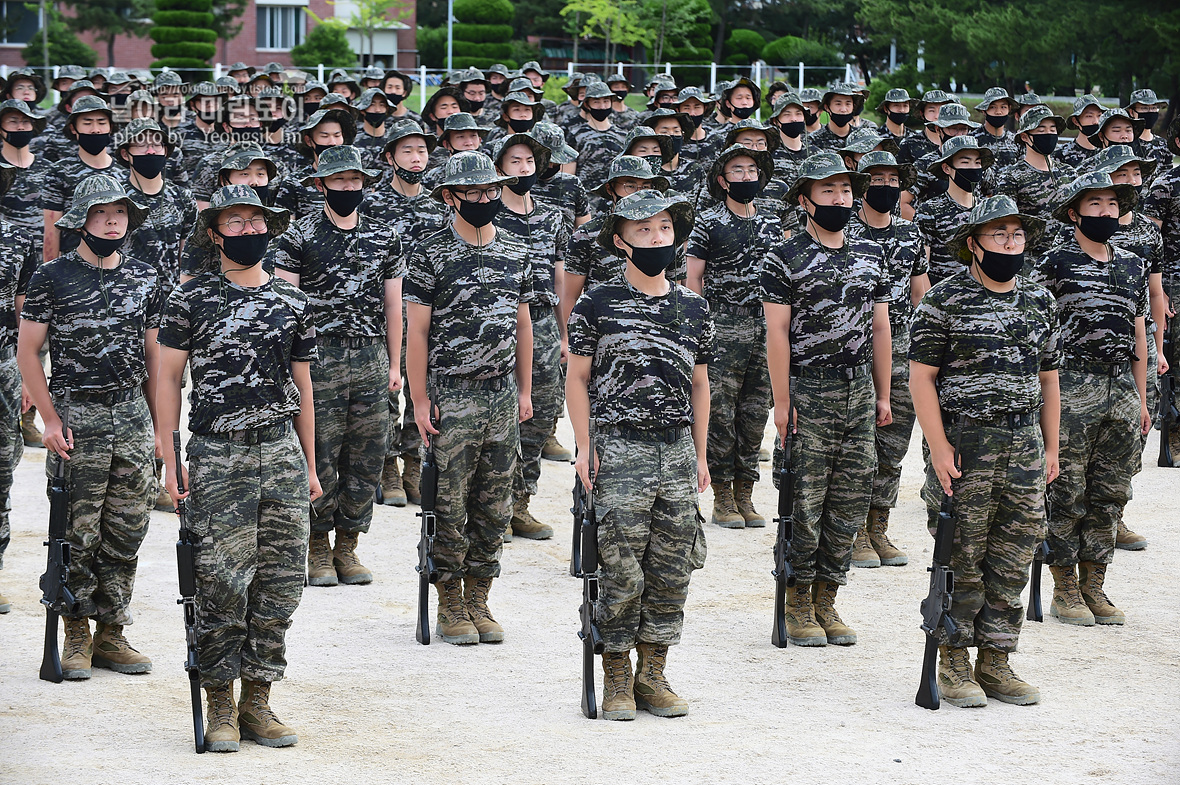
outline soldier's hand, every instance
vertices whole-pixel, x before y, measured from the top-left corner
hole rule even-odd
[[[25,385],[22,382],[21,389],[21,413],[23,414],[27,412],[32,406],[31,398]]]
[[[776,402],[774,409],[774,422],[780,442],[785,440],[788,430],[793,424],[793,412],[789,399],[781,403]]]
[[[523,422],[532,418],[533,414],[533,409],[530,395],[522,393],[518,395],[519,417],[519,422]]]
[[[706,459],[697,459],[697,485],[698,493],[702,493],[708,488],[711,483],[711,478]]]
[[[1060,469],[1059,454],[1057,450],[1052,450],[1046,449],[1045,455],[1047,474],[1047,483],[1051,483],[1060,475]]]
[[[420,406],[416,403],[414,409],[414,415],[415,423],[418,429],[423,442],[429,447],[432,435],[436,435],[440,432],[434,426],[430,414],[431,406],[428,402],[426,406]]]
[[[176,507],[180,499],[186,498],[190,495],[189,486],[189,478],[187,470],[184,464],[180,464],[180,470],[183,480],[183,484],[186,490],[183,494],[179,494],[176,473],[174,467],[165,461],[164,470],[164,481],[165,489],[172,500],[174,507]]]
[[[1149,434],[1152,428],[1152,417],[1145,404],[1141,405],[1140,418],[1140,424],[1141,434],[1145,435]]]
[[[887,399],[876,401],[876,426],[886,426],[891,424],[893,420],[889,401]]]
[[[948,442],[937,447],[931,446],[931,463],[936,472],[938,478],[944,492],[948,497],[953,495],[951,480],[961,477],[961,472],[955,465],[955,450]]]
[[[314,501],[323,495],[322,488],[316,472],[314,468],[309,470],[309,501]]]
[[[560,362],[563,366],[568,363],[568,356],[569,352],[568,337],[563,337],[560,342]]]
[[[68,452],[74,445],[72,429],[68,429],[67,434],[63,435],[61,420],[54,415],[47,417],[43,434],[43,445],[48,449],[68,461],[70,458]]]
[[[1159,353],[1158,358],[1157,376],[1163,376],[1170,370],[1170,366],[1166,358],[1163,353]]]
[[[158,433],[154,433],[154,457],[161,460],[164,456],[163,449],[163,441],[161,437]]]
[[[592,485],[589,475],[589,460],[586,453],[579,451],[574,464],[576,473],[582,484],[583,488],[592,489]],[[594,471],[596,477],[598,473],[600,461],[597,454],[594,455]]]
[[[391,364],[389,372],[389,377],[388,388],[390,392],[395,392],[401,389],[402,385],[401,367],[395,367],[395,364]]]

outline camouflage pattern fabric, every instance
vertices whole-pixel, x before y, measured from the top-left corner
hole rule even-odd
[[[772,398],[766,351],[766,325],[764,316],[740,316],[720,309],[711,313],[715,334],[715,353],[708,367],[710,391],[710,415],[707,449],[707,460],[713,482],[728,483],[738,480],[759,481],[759,454]]]
[[[184,167],[189,173],[194,183],[198,182],[196,175],[199,162],[221,145],[216,132],[207,134],[196,127],[194,123],[190,120],[187,125],[183,122],[180,128],[180,140]]]
[[[39,260],[43,242],[44,221],[41,200],[42,183],[51,164],[41,157],[37,157],[28,169],[18,170],[11,186],[0,201],[0,214],[7,223],[21,228],[35,245]]]
[[[531,307],[533,339],[531,400],[533,407],[533,417],[519,424],[520,456],[513,484],[513,498],[530,497],[536,495],[541,470],[540,463],[543,446],[553,433],[564,406],[564,377],[560,360],[561,338],[554,307],[535,305]]]
[[[575,219],[591,214],[590,198],[583,181],[581,177],[558,171],[551,178],[538,180],[531,192],[534,198],[547,203],[561,210],[567,236],[573,233]]]
[[[825,124],[817,131],[808,135],[807,141],[813,153],[825,150],[837,151],[843,148],[848,141],[848,137],[856,130],[848,126],[848,132],[843,136],[839,136],[832,132],[829,125]]]
[[[24,444],[19,425],[21,398],[21,378],[15,357],[8,348],[3,353],[8,353],[7,359],[0,360],[0,569],[3,569],[3,556],[10,542],[10,525],[9,516],[11,508],[10,496],[14,472],[23,457]]]
[[[940,146],[929,140],[923,131],[918,130],[906,136],[901,143],[899,153],[897,157],[898,162],[902,164],[912,164],[931,153],[938,153]]]
[[[386,136],[372,136],[365,129],[362,122],[358,126],[356,136],[352,144],[361,152],[362,163],[368,168],[389,168],[384,159],[383,152],[386,141]],[[392,125],[387,118],[385,126],[387,131]]]
[[[21,398],[21,379],[15,356],[17,332],[16,328],[15,297],[24,294],[33,270],[40,261],[31,241],[24,233],[6,222],[0,222],[0,569],[3,569],[3,555],[10,541],[9,514],[13,474],[23,455],[24,444],[19,425]]]
[[[305,457],[288,425],[286,435],[253,446],[214,436],[193,435],[186,445],[191,492],[187,505],[188,525],[198,540],[196,563],[198,611],[198,640],[202,686],[216,686],[239,678],[267,682],[281,680],[285,669],[285,635],[303,593],[309,524],[308,481]]]
[[[736,215],[723,203],[719,203],[699,213],[688,242],[687,255],[704,260],[704,295],[712,310],[731,308],[760,308],[761,300],[760,279],[763,259],[768,252],[783,242],[783,228],[779,219],[772,214],[757,211],[751,219]]]
[[[33,273],[41,263],[40,245],[35,243],[26,230],[0,219],[0,357],[8,350],[15,351],[18,329],[18,322],[15,310],[15,298],[26,294]]]
[[[611,161],[617,156],[624,153],[623,144],[624,132],[613,126],[603,132],[584,125],[569,136],[569,144],[580,152],[575,166],[577,174],[584,183],[595,184],[603,182],[607,177]]]
[[[1063,164],[1051,165],[1051,171],[1044,172],[1034,168],[1023,159],[1001,170],[994,168],[994,185],[988,189],[986,181],[984,191],[989,195],[1007,195],[1013,199],[1021,213],[1046,220],[1046,229],[1042,241],[1035,246],[1030,244],[1025,250],[1026,258],[1048,251],[1049,239],[1059,233],[1062,225],[1051,214],[1058,205],[1057,193],[1061,186],[1078,177],[1077,171]]]
[[[188,238],[196,221],[197,212],[192,193],[187,189],[165,180],[163,189],[155,194],[147,194],[132,185],[128,176],[124,174],[123,185],[129,197],[149,211],[146,221],[132,232],[122,250],[133,258],[151,261],[155,266],[160,285],[165,293],[170,292],[179,283],[181,243]]]
[[[987,126],[983,126],[971,132],[976,139],[980,147],[989,147],[995,156],[995,166],[1002,168],[1013,164],[1023,156],[1024,148],[1017,143],[1014,134],[1006,128],[1002,135],[998,137],[989,132]]]
[[[76,154],[76,145],[73,153],[62,158],[46,169],[44,178],[41,184],[41,209],[66,213],[73,201],[74,189],[83,179],[95,174],[107,174],[118,177],[121,173],[113,162],[107,169],[95,169],[83,163]],[[81,236],[77,231],[60,230],[51,227],[46,231],[60,231],[60,253],[64,254],[77,248],[81,241]]]
[[[932,285],[961,272],[965,266],[948,248],[948,244],[958,230],[968,218],[971,209],[958,204],[945,192],[922,202],[917,208],[914,221],[920,232],[925,245],[929,248],[930,254],[928,276]]]
[[[691,571],[705,566],[706,546],[696,491],[696,461],[693,440],[687,434],[671,443],[647,442],[598,432],[595,447],[601,464],[596,480],[600,594],[597,606],[599,626],[607,652],[626,652],[640,643],[672,645],[680,642]],[[592,377],[598,386],[603,380]]]
[[[805,138],[801,148],[797,152],[781,145],[774,150],[773,155],[776,177],[789,185],[795,181],[804,160],[817,152]]]
[[[1130,224],[1122,226],[1117,234],[1112,237],[1110,241],[1113,245],[1124,248],[1144,260],[1148,275],[1162,274],[1163,241],[1161,231],[1156,224],[1139,212],[1135,210]],[[1162,329],[1153,319],[1149,309],[1146,318],[1148,365],[1146,392],[1148,410],[1154,419],[1158,419],[1159,377],[1155,370],[1158,364],[1158,353],[1154,337],[1157,330]],[[1148,436],[1144,433],[1141,437],[1144,447]]]
[[[1070,167],[1079,172],[1088,169],[1092,158],[1098,153],[1098,149],[1088,149],[1079,145],[1075,138],[1059,146],[1052,154],[1052,158],[1059,163]]]
[[[1138,139],[1133,141],[1132,146],[1138,156],[1153,159],[1159,163],[1152,175],[1144,177],[1145,185],[1150,186],[1153,179],[1168,171],[1173,165],[1173,155],[1163,137],[1156,135],[1149,141]]]
[[[271,185],[274,205],[289,210],[292,216],[293,222],[314,215],[322,214],[324,205],[323,194],[312,185],[303,184],[304,178],[314,174],[314,166],[309,164],[302,169],[293,171],[286,177]]]
[[[703,139],[698,140],[690,138],[684,139],[680,155],[682,161],[696,161],[708,167],[724,146],[725,134],[711,134],[707,133]]]
[[[703,199],[708,197],[706,182],[708,175],[708,171],[702,164],[681,159],[679,164],[673,172],[662,168],[655,168],[655,174],[667,177],[670,182],[670,191],[683,197],[691,204],[697,204]]]
[[[555,207],[534,198],[532,211],[526,215],[519,214],[505,207],[500,210],[493,222],[496,227],[527,248],[532,275],[533,305],[555,306],[559,303],[555,287],[555,270],[557,261],[570,241],[561,212]]]
[[[1157,171],[1157,176],[1150,186],[1144,188],[1144,196],[1141,208],[1145,215],[1160,221],[1163,244],[1162,269],[1166,281],[1172,276],[1180,276],[1180,166],[1162,171]]]

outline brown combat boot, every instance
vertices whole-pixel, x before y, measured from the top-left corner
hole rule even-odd
[[[785,612],[785,618],[789,641],[794,645],[808,647],[821,647],[827,645],[827,635],[816,619],[812,601],[811,586],[798,585],[786,588],[787,598],[787,606]]]
[[[0,614],[8,614],[11,610],[11,604],[9,600],[0,592]]]
[[[420,457],[415,451],[402,456],[403,467],[402,478],[403,487],[409,504],[421,505],[421,494],[420,490],[421,478],[421,462]]]
[[[359,538],[359,532],[346,532],[336,529],[335,546],[332,552],[332,561],[339,583],[350,585],[368,584],[372,582],[372,572],[362,564],[356,554],[356,549]]]
[[[1078,566],[1081,599],[1092,613],[1096,624],[1121,625],[1125,624],[1125,614],[1111,602],[1104,590],[1104,582],[1107,565],[1091,562],[1081,562]]]
[[[857,634],[853,629],[844,624],[835,606],[835,602],[839,585],[825,581],[817,581],[812,587],[814,612],[816,621],[824,632],[828,644],[845,646],[854,645],[857,641]]]
[[[157,511],[166,512],[174,512],[176,508],[171,498],[166,489],[162,478],[163,462],[157,459],[155,477],[158,488],[154,506]]]
[[[504,641],[504,631],[502,627],[493,617],[488,604],[488,598],[493,579],[464,577],[464,600],[469,618],[477,630],[480,643],[499,642]]]
[[[688,703],[673,692],[664,674],[668,646],[655,644],[639,643],[637,647],[638,655],[633,694],[637,705],[654,715],[664,717],[674,717],[683,716],[688,713]]]
[[[269,705],[270,682],[256,682],[243,678],[241,699],[238,704],[238,724],[242,736],[266,747],[282,747],[294,745],[298,740],[296,732],[279,720]]]
[[[622,652],[605,652],[602,656],[602,664],[604,676],[602,715],[605,720],[627,721],[634,720],[636,713],[636,703],[634,695],[634,680],[629,650]]]
[[[969,652],[967,648],[939,646],[938,684],[940,699],[951,705],[962,708],[982,707],[987,705],[987,695],[972,675]]]
[[[91,678],[92,658],[92,640],[88,618],[73,619],[62,617],[65,631],[64,645],[61,654],[61,662],[63,678],[69,680],[83,680]]]
[[[408,500],[403,484],[402,476],[398,466],[396,457],[387,457],[382,473],[380,483],[380,488],[384,506],[406,507]]]
[[[537,520],[528,509],[529,501],[529,496],[521,496],[515,500],[512,519],[510,525],[514,537],[536,540],[543,540],[551,538],[555,532],[552,527]]]
[[[35,420],[35,416],[36,412],[35,408],[31,408],[22,414],[20,419],[21,425],[21,431],[25,447],[43,448],[43,442],[42,435],[37,426]]]
[[[233,687],[233,681],[213,687],[206,687],[207,711],[205,734],[205,747],[208,752],[238,752],[240,745],[240,735],[238,727],[238,708],[234,701]]]
[[[152,668],[151,660],[133,648],[123,635],[123,626],[96,622],[93,644],[92,662],[95,667],[100,667],[127,674],[150,673]]]
[[[903,566],[908,564],[908,556],[891,542],[886,533],[889,522],[890,511],[886,509],[870,509],[868,523],[868,534],[870,543],[879,557],[881,566]]]
[[[1017,705],[1031,705],[1039,702],[1039,690],[1019,678],[1012,670],[1008,661],[1008,653],[992,649],[979,649],[975,669],[975,678],[986,695],[1006,703]]]
[[[446,582],[441,581],[435,584],[438,595],[438,604],[436,634],[446,642],[457,645],[477,644],[480,639],[479,631],[471,620],[464,601],[462,581],[458,577]]]
[[[543,459],[551,461],[569,463],[573,461],[574,457],[570,450],[561,445],[555,433],[550,435],[543,446],[541,456]]]
[[[1130,530],[1121,518],[1118,523],[1116,538],[1116,548],[1124,550],[1133,551],[1143,550],[1148,544],[1147,538]]]
[[[881,566],[881,559],[869,540],[866,526],[862,526],[858,531],[854,541],[851,556],[851,562],[852,566],[863,568],[876,568]]]
[[[762,528],[766,526],[767,522],[764,516],[755,509],[752,497],[754,483],[750,480],[736,480],[734,485],[736,507],[739,513],[743,517],[746,528]]]
[[[713,484],[714,498],[714,504],[712,516],[712,523],[724,528],[739,529],[745,528],[746,524],[745,518],[737,509],[732,487],[730,482],[717,482]]]
[[[333,554],[328,532],[316,532],[312,531],[309,538],[308,561],[308,585],[313,586],[336,586],[339,582],[336,570],[333,563]]]
[[[1094,626],[1095,616],[1086,605],[1081,596],[1075,567],[1050,566],[1050,570],[1054,580],[1053,597],[1049,613],[1063,623],[1081,626]]]

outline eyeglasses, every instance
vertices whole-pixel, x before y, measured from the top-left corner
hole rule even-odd
[[[152,151],[159,153],[163,151],[164,147],[162,140],[147,140],[133,142],[128,145],[128,151],[134,155],[146,154]]]
[[[624,182],[614,181],[611,187],[617,192],[623,192],[629,194],[638,192],[644,190],[649,190],[653,188],[651,185],[645,182]]]
[[[991,233],[983,234],[977,234],[976,238],[989,237],[999,246],[1007,246],[1010,241],[1012,245],[1021,246],[1025,244],[1027,237],[1026,232],[1021,229],[1011,233],[1001,230],[997,230]]]
[[[460,200],[470,203],[475,203],[482,200],[489,201],[494,201],[500,198],[502,190],[501,186],[494,186],[483,189],[474,189],[463,191],[453,190],[452,193]]]
[[[240,218],[232,218],[218,225],[229,235],[240,235],[248,225],[260,233],[266,232],[268,227],[264,216],[257,216],[248,220]]]
[[[759,169],[755,166],[737,166],[726,168],[723,173],[728,179],[739,178],[747,180],[755,180],[759,178]]]

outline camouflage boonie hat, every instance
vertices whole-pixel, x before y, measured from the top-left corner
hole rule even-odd
[[[227,76],[223,76],[214,80],[214,85],[221,89],[224,94],[234,95],[240,93],[241,89],[239,84],[233,77]]]
[[[531,108],[534,123],[538,122],[544,117],[545,109],[543,104],[533,99],[530,94],[521,91],[507,93],[501,103],[501,115],[494,120],[495,125],[506,130],[510,128],[509,122],[506,118],[508,106],[512,103]]]
[[[530,132],[536,138],[548,147],[551,155],[550,159],[551,164],[560,165],[575,163],[578,157],[578,151],[570,146],[566,141],[564,134],[558,126],[547,122],[538,122]]]
[[[586,91],[583,97],[583,101],[587,101],[591,99],[605,98],[614,99],[615,97],[606,84],[600,81],[589,84],[586,88]]]
[[[784,196],[784,201],[789,205],[794,205],[803,189],[808,183],[820,181],[839,175],[847,175],[850,180],[854,198],[862,197],[871,178],[865,174],[849,170],[840,155],[833,151],[822,151],[805,159],[794,182]]]
[[[1140,89],[1131,92],[1127,106],[1131,106],[1137,104],[1148,106],[1169,106],[1169,100],[1159,98],[1153,89]]]
[[[797,106],[801,111],[805,111],[804,103],[800,95],[793,91],[788,91],[787,93],[779,97],[775,102],[768,119],[773,120],[779,117],[785,109],[791,106]]]
[[[1132,118],[1124,109],[1118,108],[1108,109],[1100,116],[1098,124],[1098,129],[1087,138],[1097,146],[1100,142],[1101,136],[1107,125],[1117,119],[1122,119],[1128,121],[1133,126],[1133,138],[1136,139],[1141,135],[1146,125],[1144,120],[1137,118]]]
[[[218,177],[227,172],[244,170],[253,163],[261,161],[266,168],[269,182],[273,183],[277,178],[277,167],[275,163],[262,149],[256,142],[238,142],[231,145],[226,151],[218,170]]]
[[[373,80],[383,81],[385,73],[384,70],[379,67],[371,65],[362,71],[359,76],[360,80],[364,81],[372,79]]]
[[[105,93],[94,86],[93,82],[88,79],[82,79],[74,82],[68,90],[62,91],[61,95],[61,99],[58,104],[58,110],[64,113],[68,113],[66,105],[76,98],[78,93],[84,90],[88,90],[99,97],[105,96]]]
[[[695,220],[695,211],[691,204],[679,198],[666,196],[657,190],[643,190],[623,197],[616,202],[611,213],[604,217],[602,226],[597,238],[599,245],[619,256],[626,256],[614,245],[613,238],[617,232],[619,222],[623,220],[644,220],[666,211],[671,215],[674,231],[673,246],[679,246],[686,242],[692,230]]]
[[[630,150],[632,145],[641,139],[652,140],[656,142],[660,148],[662,161],[665,165],[676,156],[671,139],[668,135],[657,134],[653,129],[645,125],[635,126],[624,138],[622,148],[623,154],[633,155]]]
[[[1088,164],[1093,171],[1104,172],[1111,174],[1126,165],[1133,163],[1138,163],[1144,180],[1149,179],[1156,169],[1159,161],[1151,156],[1139,156],[1130,145],[1118,144],[1101,149],[1089,159]],[[0,105],[0,112],[2,112],[2,105]]]
[[[52,80],[52,89],[61,91],[60,82],[67,79],[77,81],[86,79],[87,74],[85,69],[78,65],[64,65],[59,68],[58,75]]]
[[[153,81],[151,89],[153,93],[157,93],[163,88],[182,88],[188,86],[189,83],[184,81],[179,74],[174,71],[164,71],[157,75]]]
[[[522,75],[529,71],[534,71],[542,77],[543,81],[548,79],[551,73],[543,69],[537,61],[527,61],[520,67],[519,71]]]
[[[885,113],[884,105],[888,103],[903,103],[912,102],[912,98],[906,89],[902,88],[893,88],[888,90],[884,98],[877,106],[877,111]]]
[[[1065,122],[1063,118],[1053,114],[1051,109],[1046,106],[1038,105],[1026,112],[1021,118],[1015,131],[1017,135],[1034,130],[1045,120],[1049,119],[1053,120],[1056,126],[1056,131],[1059,135],[1065,128]]]
[[[32,82],[35,92],[35,99],[34,103],[38,103],[46,97],[48,91],[42,78],[34,71],[29,67],[15,69],[9,70],[4,89],[6,93],[18,79],[26,79]]]
[[[894,154],[886,151],[878,151],[874,150],[865,153],[858,162],[857,171],[863,174],[867,174],[871,177],[870,169],[884,167],[894,168],[898,170],[899,186],[902,191],[912,188],[917,182],[917,175],[916,168],[911,164],[899,164]]]
[[[733,113],[725,106],[725,102],[730,99],[734,91],[739,87],[745,87],[751,90],[753,97],[753,106],[756,110],[762,101],[762,92],[760,87],[748,78],[744,76],[727,84],[725,88],[721,91],[718,102],[718,108],[722,115],[728,117]],[[863,97],[861,97],[861,105],[863,105]],[[653,97],[658,94],[658,91]]]
[[[326,122],[336,122],[340,127],[345,145],[351,145],[355,139],[356,127],[353,114],[341,108],[332,107],[318,109],[299,130],[299,141],[296,145],[297,150],[308,155],[315,149],[304,141],[304,137],[310,134],[316,127]]]
[[[983,113],[995,103],[1000,102],[1007,102],[1011,111],[1015,111],[1016,105],[1007,90],[1001,87],[992,87],[985,92],[983,98],[980,103],[975,106],[976,111]]]
[[[7,111],[14,111],[18,113],[32,121],[34,131],[39,134],[43,132],[47,124],[47,118],[41,115],[26,102],[18,99],[7,99],[0,103],[0,117]]]
[[[653,129],[661,120],[668,119],[674,119],[680,127],[684,138],[686,139],[696,132],[696,128],[687,114],[680,112],[664,108],[660,108],[652,111],[640,124]]]
[[[358,95],[362,92],[359,84],[354,77],[348,74],[345,69],[335,69],[331,73],[326,81],[329,91],[332,92],[331,88],[336,85],[341,84],[348,86],[352,91],[354,95]]]
[[[805,88],[799,92],[799,97],[802,102],[807,103],[820,103],[822,108],[823,93],[819,90],[815,88]]]
[[[573,100],[577,100],[577,93],[582,84],[584,75],[578,72],[576,72],[569,77],[566,84],[561,89]],[[530,86],[532,85],[532,81],[528,79]],[[515,89],[511,84],[510,90]],[[527,79],[527,77],[520,77],[523,79]]]
[[[377,88],[366,88],[358,99],[354,107],[358,111],[363,112],[371,107],[374,100],[379,97],[386,101],[386,114],[388,115],[393,110],[384,92]]]
[[[485,75],[496,74],[500,75],[508,79],[511,73],[505,65],[501,63],[495,63],[485,70]]]
[[[637,156],[621,155],[612,160],[605,181],[590,192],[610,201],[616,197],[610,190],[610,185],[614,180],[622,178],[634,178],[650,182],[653,188],[661,192],[666,191],[670,185],[670,180],[661,174],[656,174],[647,161]]]
[[[661,93],[666,93],[670,92],[675,94],[674,101],[679,101],[679,89],[673,77],[666,74],[661,74],[653,78],[649,85],[652,89],[652,93],[646,104],[647,109],[653,110],[659,106],[658,99]]]
[[[482,141],[490,133],[490,129],[478,125],[474,117],[465,111],[448,116],[444,121],[443,131],[439,136],[439,143],[446,141],[449,134],[460,131],[473,131],[477,133]]]
[[[222,211],[233,206],[250,205],[261,210],[266,220],[269,236],[273,239],[284,233],[290,224],[290,212],[283,208],[274,208],[264,205],[252,187],[242,184],[222,186],[212,196],[208,207],[199,212],[188,242],[194,246],[208,249],[215,247],[208,235],[208,231]]]
[[[455,77],[453,83],[460,86],[473,83],[482,83],[487,88],[490,84],[481,70],[473,67],[460,71]]]
[[[841,96],[852,97],[854,104],[854,112],[864,107],[864,96],[860,89],[856,85],[842,81],[822,94],[821,105],[826,108],[830,101],[835,96]]]
[[[124,203],[128,214],[128,234],[143,224],[148,215],[148,209],[132,200],[118,180],[108,174],[95,174],[82,179],[75,188],[71,205],[61,218],[54,223],[58,229],[81,229],[86,222],[89,209],[95,205]]]
[[[1114,184],[1106,171],[1095,171],[1084,174],[1060,188],[1056,195],[1057,207],[1052,211],[1052,216],[1066,225],[1071,225],[1068,215],[1069,209],[1076,209],[1076,204],[1086,192],[1101,190],[1113,190],[1117,196],[1120,216],[1129,213],[1138,204],[1138,194],[1134,187],[1129,184]]]
[[[940,106],[937,120],[924,123],[928,127],[946,128],[951,126],[964,125],[971,129],[979,128],[980,124],[971,120],[968,108],[958,103],[948,103]]]
[[[981,168],[985,170],[992,167],[996,161],[993,151],[985,146],[981,146],[975,136],[964,134],[947,139],[940,147],[936,159],[928,166],[927,171],[937,178],[946,179],[946,175],[942,170],[942,164],[950,162],[956,154],[971,151],[979,152]]]
[[[257,70],[252,66],[248,66],[244,61],[237,61],[228,65],[226,72],[227,74],[231,74],[237,71],[245,71],[252,76]]]
[[[74,101],[66,123],[62,129],[62,134],[72,140],[77,141],[76,134],[71,126],[73,120],[80,115],[95,112],[100,112],[106,115],[111,125],[112,132],[114,128],[114,112],[102,97],[85,95]]]
[[[773,178],[775,171],[774,161],[770,152],[749,149],[739,144],[732,144],[719,154],[710,169],[707,185],[710,195],[719,201],[725,201],[726,193],[719,184],[718,178],[724,176],[724,168],[726,164],[735,158],[744,156],[753,159],[759,171],[759,181],[764,187]]]
[[[741,133],[750,131],[761,132],[766,139],[767,151],[772,154],[781,146],[781,138],[778,129],[765,125],[752,117],[732,125],[726,134],[724,147],[728,148],[736,144],[736,139]]]
[[[1085,94],[1075,100],[1071,114],[1066,117],[1066,125],[1079,128],[1078,119],[1082,113],[1088,107],[1092,106],[1097,108],[1100,113],[1105,111],[1107,107],[1101,104],[1096,97],[1090,94]]]
[[[925,108],[931,104],[940,104],[958,103],[958,99],[942,90],[937,89],[933,89],[925,92],[920,100],[916,104],[915,109],[920,119],[924,114]]]
[[[764,100],[766,101],[768,109],[773,108],[773,102],[769,99],[774,92],[789,93],[794,92],[794,88],[786,82],[781,80],[775,80],[769,84],[764,95]]]
[[[127,105],[146,104],[155,107],[159,107],[159,102],[151,91],[144,89],[139,89],[134,91],[127,97]]]
[[[125,148],[137,137],[147,133],[155,133],[159,134],[165,148],[165,155],[170,157],[179,145],[179,139],[171,130],[163,128],[156,119],[149,117],[140,117],[132,120],[113,138],[116,152]]]
[[[320,153],[313,172],[302,179],[302,183],[309,186],[314,184],[315,179],[320,179],[343,172],[354,171],[360,172],[364,178],[364,187],[368,187],[378,182],[381,178],[381,171],[365,168],[360,151],[355,147],[349,144],[330,147]]]
[[[384,72],[383,77],[383,82],[382,86],[384,86],[384,81],[395,77],[401,79],[405,92],[403,97],[403,101],[408,98],[412,94],[414,87],[414,82],[409,75],[395,69],[389,69]]]
[[[1015,96],[1014,100],[1018,106],[1023,108],[1041,106],[1047,106],[1040,96],[1034,92],[1028,92]]]
[[[895,156],[901,152],[897,143],[891,138],[879,136],[876,132],[868,129],[860,129],[851,133],[846,137],[844,145],[835,151],[842,154],[866,154],[879,148]]]
[[[319,111],[325,111],[331,109],[341,110],[347,112],[352,118],[356,119],[360,113],[347,98],[338,93],[329,92],[320,100]]]
[[[497,172],[491,159],[483,153],[474,151],[463,151],[453,155],[447,160],[444,170],[443,181],[432,190],[431,197],[441,203],[443,191],[447,189],[462,186],[503,186],[517,182],[518,178],[504,176]]]
[[[607,85],[622,84],[626,85],[629,92],[631,88],[631,84],[622,73],[615,72],[607,77],[604,81]]]
[[[199,82],[193,86],[190,93],[185,99],[185,103],[187,104],[199,98],[207,97],[222,100],[225,98],[224,92],[211,82]]]
[[[315,80],[310,80],[305,82],[298,88],[293,90],[294,94],[298,96],[304,95],[312,90],[318,89],[322,91],[327,95],[329,91],[325,83]]]
[[[273,79],[272,80],[281,82],[286,75],[286,69],[282,64],[273,61],[267,63],[262,67],[261,71]]]
[[[1000,219],[1014,217],[1018,218],[1026,235],[1025,248],[1035,247],[1044,232],[1046,224],[1042,219],[1020,212],[1011,197],[1004,195],[998,195],[977,200],[964,223],[960,225],[947,244],[950,253],[964,263],[970,264],[971,256],[965,241],[982,226]]]
[[[509,83],[508,94],[518,92],[522,92],[532,94],[535,100],[540,101],[544,93],[543,89],[534,87],[531,81],[525,77],[514,77]]]
[[[535,172],[539,175],[543,173],[548,169],[551,155],[548,147],[529,133],[513,133],[494,141],[491,157],[495,165],[499,167],[502,155],[509,147],[520,144],[528,146],[533,153],[535,165]]]
[[[704,104],[704,113],[707,115],[714,111],[717,103],[715,99],[704,93],[699,87],[692,86],[683,88],[678,92],[675,104],[678,108],[689,100],[694,99]]]
[[[423,130],[419,124],[408,118],[396,123],[386,130],[386,141],[382,150],[383,154],[392,154],[396,148],[398,142],[410,136],[419,136],[425,140],[428,155],[437,148],[438,142],[435,136]]]

